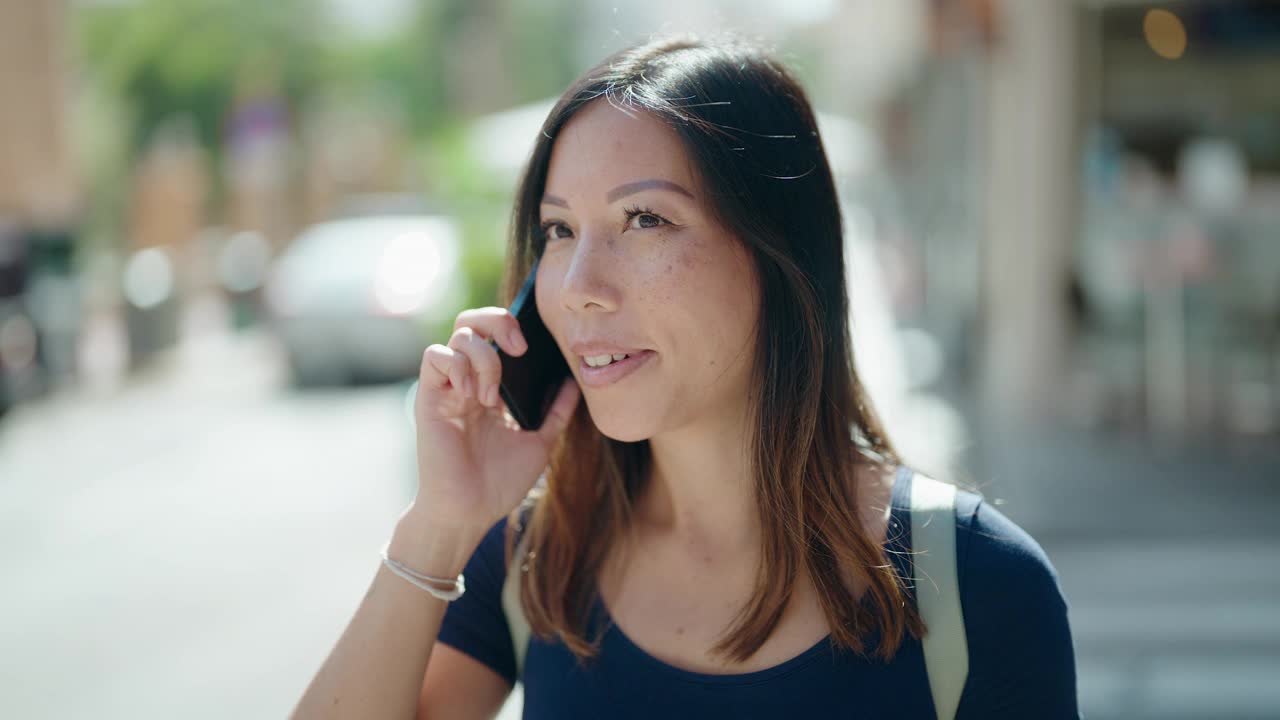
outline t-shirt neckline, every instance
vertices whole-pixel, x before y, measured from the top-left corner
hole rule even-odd
[[[708,685],[748,685],[767,681],[800,669],[815,660],[825,648],[831,647],[832,634],[828,634],[806,650],[774,666],[744,673],[705,673],[676,667],[650,654],[631,640],[613,620],[598,592],[594,605],[599,618],[608,623],[604,636],[605,643],[611,638],[616,641],[615,645],[631,659],[656,671],[686,682]],[[905,465],[900,465],[895,473],[891,496],[890,518],[883,546],[895,563],[905,549],[902,544],[907,532],[909,507],[905,502],[909,492],[911,469]]]

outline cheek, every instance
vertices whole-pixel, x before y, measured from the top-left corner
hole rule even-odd
[[[695,314],[701,314],[705,309],[708,274],[715,265],[701,244],[691,243],[671,248],[670,252],[664,253],[648,265],[648,272],[639,280],[637,289],[649,304],[665,306],[677,306]]]
[[[706,246],[692,244],[673,253],[663,263],[658,263],[643,284],[646,304],[666,317],[668,324],[679,328],[679,332],[702,365],[716,370],[729,361],[727,356],[739,353],[744,334],[748,334],[756,321],[755,305],[752,293],[751,276],[736,255],[722,248],[710,252]]]

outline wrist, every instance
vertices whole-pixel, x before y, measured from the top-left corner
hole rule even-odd
[[[436,522],[429,518],[410,511],[402,515],[390,540],[387,550],[388,557],[418,573],[441,578],[453,578],[460,574],[478,545],[483,532],[468,528],[452,528]]]

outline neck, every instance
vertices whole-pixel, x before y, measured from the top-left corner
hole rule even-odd
[[[636,529],[647,538],[674,541],[687,550],[698,551],[705,555],[757,553],[762,533],[748,451],[745,417],[742,421],[710,423],[657,435],[649,440],[652,459],[651,474],[635,508]],[[894,469],[880,469],[855,465],[855,484],[859,518],[873,539],[883,543],[890,514]]]
[[[675,540],[708,552],[739,552],[758,547],[761,530],[756,508],[754,481],[751,475],[746,418],[723,417],[654,436],[649,440],[652,459],[651,475],[636,504],[636,527],[647,536]]]

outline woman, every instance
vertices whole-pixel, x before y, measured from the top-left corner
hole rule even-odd
[[[528,538],[520,578],[521,605],[534,635],[524,660],[525,718],[694,717],[774,718],[797,711],[809,717],[935,718],[921,651],[924,626],[913,601],[909,549],[901,543],[912,472],[897,459],[856,376],[850,344],[841,222],[833,180],[805,92],[766,54],[743,44],[657,40],[612,56],[569,87],[546,121],[518,192],[506,287],[508,300],[537,257],[536,298],[541,316],[572,369],[540,430],[521,431],[497,397],[500,361],[489,340],[516,357],[526,350],[516,321],[501,307],[461,312],[447,346],[433,345],[425,352],[416,407],[420,492],[395,529],[369,593],[297,708],[299,717],[491,718],[516,682],[515,655],[500,597],[518,527]],[[971,663],[957,718],[1076,718],[1074,660],[1064,598],[1050,562],[1034,540],[974,493],[960,492],[956,516],[959,580]],[[466,594],[443,594],[461,572]],[[529,492],[546,469],[545,489]]]

